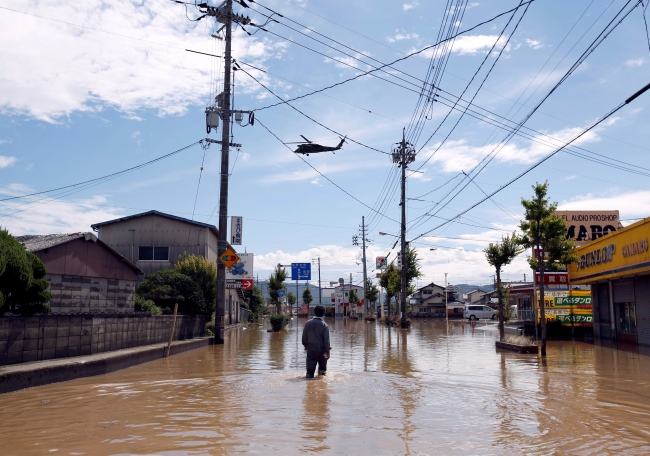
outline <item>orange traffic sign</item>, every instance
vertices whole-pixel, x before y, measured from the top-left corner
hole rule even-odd
[[[240,258],[232,248],[228,247],[226,251],[221,255],[220,255],[219,259],[227,268],[231,268],[234,264],[241,260],[240,259]]]

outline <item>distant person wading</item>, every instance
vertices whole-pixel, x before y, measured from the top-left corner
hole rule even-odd
[[[330,348],[329,328],[323,319],[325,312],[324,306],[320,305],[315,307],[315,316],[305,324],[302,335],[302,343],[307,353],[306,362],[307,373],[306,378],[314,378],[316,367],[318,364],[318,375],[325,375],[327,368],[327,361],[330,357]]]

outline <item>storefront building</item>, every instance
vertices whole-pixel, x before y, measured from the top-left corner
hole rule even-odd
[[[601,237],[578,248],[579,262],[570,265],[569,272],[571,284],[585,284],[591,286],[593,305],[593,327],[595,340],[615,340],[626,343],[650,346],[650,253],[648,249],[648,240],[650,236],[650,217],[625,228]]]

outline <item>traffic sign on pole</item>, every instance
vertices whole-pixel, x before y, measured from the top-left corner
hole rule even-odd
[[[292,263],[291,266],[292,276],[291,280],[311,280],[311,263]]]
[[[277,291],[278,295],[278,298],[279,296],[281,298],[285,296],[286,292],[286,290],[282,289],[281,289]]]
[[[221,255],[219,256],[219,260],[228,268],[230,268],[236,263],[240,260],[240,258],[237,254],[232,248],[228,247],[225,252]]]

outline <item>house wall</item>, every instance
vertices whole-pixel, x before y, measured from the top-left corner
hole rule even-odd
[[[47,271],[45,278],[49,283],[52,300],[47,303],[54,312],[68,313],[89,312],[134,312],[135,288],[138,276],[134,269],[101,244],[81,238],[56,246],[34,252],[43,262]]]
[[[112,315],[94,315],[72,316],[53,315],[30,317],[0,317],[0,365],[4,365],[66,357],[87,355],[152,344],[167,342],[170,333],[173,316],[152,316],[148,314]],[[184,315],[177,318],[174,334],[174,340],[192,339],[204,335],[205,321],[204,316],[188,316]]]
[[[133,263],[147,274],[163,269],[172,268],[177,261],[178,256],[185,252],[203,257],[216,264],[217,258],[217,232],[207,227],[198,226],[187,222],[153,214],[152,214],[112,223],[98,227],[98,237]],[[138,259],[139,246],[160,246],[169,247],[169,261],[142,261]]]
[[[136,280],[117,280],[113,279],[53,274],[47,273],[45,279],[49,282],[52,299],[47,303],[55,313],[104,312],[133,313],[134,309]]]

